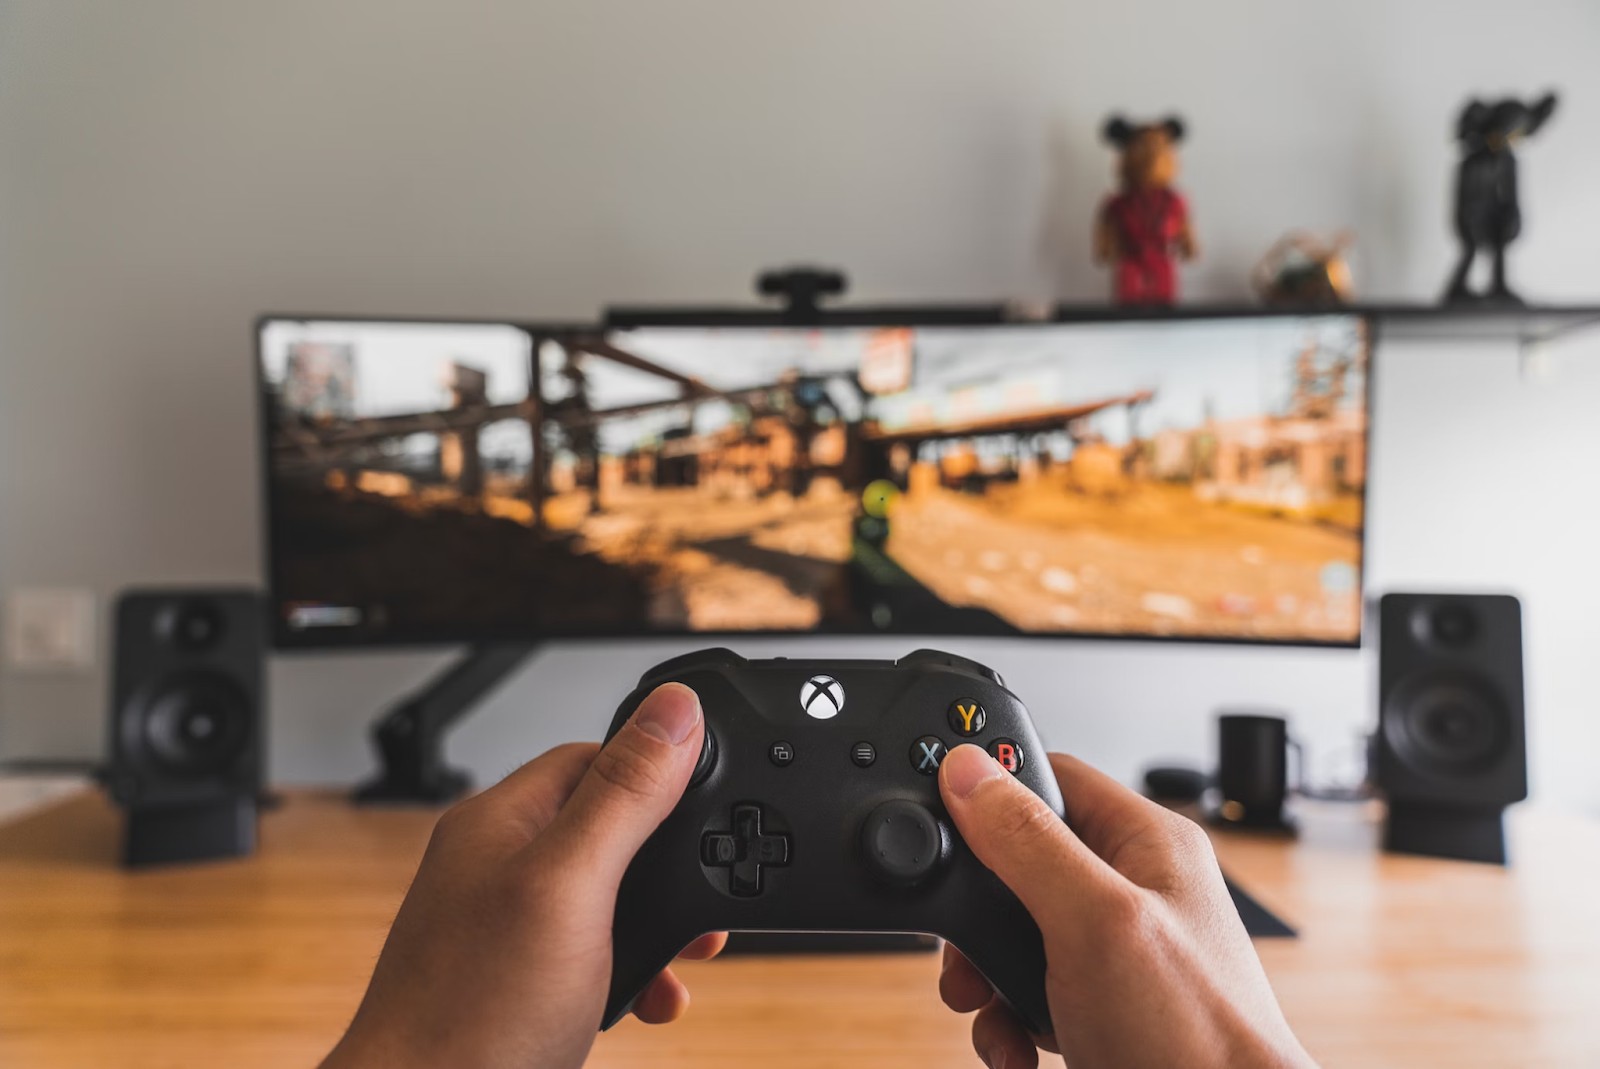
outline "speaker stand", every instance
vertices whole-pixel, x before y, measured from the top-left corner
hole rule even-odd
[[[130,808],[128,812],[123,861],[125,866],[135,868],[155,865],[237,857],[252,854],[256,843],[257,811],[255,797],[247,796],[208,802]]]
[[[1390,801],[1382,845],[1386,851],[1503,865],[1507,864],[1501,809],[1469,809],[1433,807]]]
[[[442,743],[445,732],[526,661],[538,649],[538,642],[477,644],[455,663],[416,691],[400,699],[374,723],[371,733],[381,763],[377,776],[357,789],[351,798],[358,804],[444,804],[457,798],[471,786],[468,774],[445,766]]]

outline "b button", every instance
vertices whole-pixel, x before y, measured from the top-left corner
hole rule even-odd
[[[1014,775],[1021,771],[1025,762],[1025,755],[1021,746],[1010,738],[1000,737],[991,741],[986,750],[1001,766]]]
[[[953,703],[948,710],[948,721],[952,730],[962,737],[970,737],[982,731],[986,723],[986,712],[976,700],[968,698],[962,698]]]

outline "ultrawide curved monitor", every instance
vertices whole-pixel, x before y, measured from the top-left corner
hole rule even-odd
[[[1349,314],[1265,315],[1019,324],[888,321],[797,327],[672,320],[618,329],[268,317],[259,323],[270,588],[281,647],[700,633],[881,633],[1086,636],[1335,645],[1359,643],[1370,355],[1368,322]]]

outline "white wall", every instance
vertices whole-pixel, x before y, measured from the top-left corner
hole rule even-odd
[[[755,267],[805,258],[849,267],[858,300],[1101,296],[1105,279],[1087,263],[1089,219],[1111,168],[1095,130],[1108,111],[1182,112],[1192,125],[1182,184],[1192,197],[1205,257],[1184,278],[1192,299],[1241,298],[1248,265],[1286,227],[1353,225],[1361,237],[1360,280],[1368,297],[1432,300],[1453,258],[1445,221],[1453,116],[1467,93],[1563,91],[1559,112],[1522,157],[1528,233],[1515,251],[1515,281],[1542,300],[1600,299],[1600,9],[1586,2],[1337,4],[948,2],[405,4],[388,2],[117,5],[41,0],[0,4],[0,593],[27,584],[86,583],[105,595],[132,581],[250,580],[259,573],[249,323],[260,310],[584,318],[606,302],[743,301]],[[1596,639],[1600,343],[1560,356],[1548,381],[1523,381],[1511,345],[1406,343],[1380,351],[1370,545],[1373,587],[1510,588],[1526,598],[1536,791],[1600,810],[1600,717],[1586,671]],[[1128,776],[1154,755],[1203,757],[1218,704],[1282,706],[1329,763],[1368,719],[1368,668],[1356,653],[975,641],[955,645],[998,666],[1029,701],[1048,739]],[[273,770],[281,780],[351,780],[370,763],[361,730],[372,710],[445,659],[440,652],[280,658],[273,668]],[[552,648],[457,732],[451,752],[484,777],[560,739],[596,736],[629,676],[690,642]],[[0,756],[98,753],[105,679],[0,676]],[[818,639],[805,647],[822,655],[846,645]]]

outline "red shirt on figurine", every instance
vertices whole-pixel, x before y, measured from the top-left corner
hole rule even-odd
[[[1122,150],[1118,167],[1121,189],[1103,202],[1095,226],[1095,260],[1114,265],[1114,297],[1119,304],[1173,304],[1177,297],[1176,258],[1193,259],[1195,247],[1185,199],[1170,186],[1177,169],[1176,142],[1183,137],[1183,122],[1173,117],[1159,123],[1135,127],[1118,117],[1107,121],[1104,137]]]

